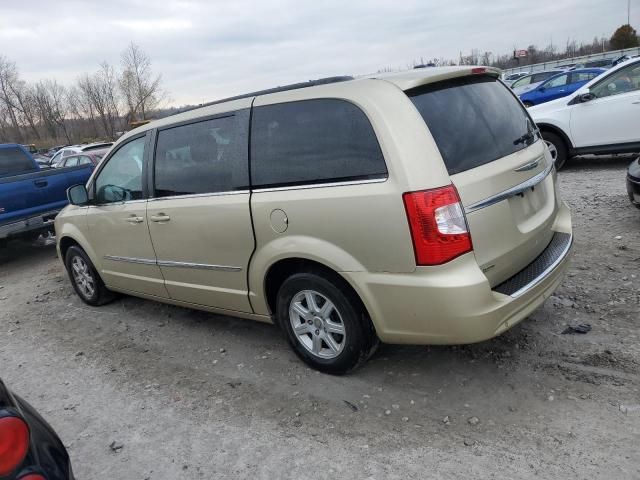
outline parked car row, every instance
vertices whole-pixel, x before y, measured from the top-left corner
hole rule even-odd
[[[63,160],[67,157],[78,154],[83,153],[99,151],[102,155],[114,142],[101,142],[97,143],[94,143],[82,145],[77,145],[67,146],[60,149],[50,158],[50,166],[53,168],[58,168],[67,164]]]
[[[569,95],[528,109],[530,114],[540,130],[554,157],[558,169],[562,167],[569,157],[584,154],[611,154],[640,152],[640,58],[634,58],[622,63],[594,78]]]
[[[558,73],[539,83],[532,88],[524,89],[520,92],[516,92],[523,103],[527,108],[536,105],[569,95],[581,87],[594,78],[606,71],[605,69],[595,68],[591,69],[578,69],[567,72]]]
[[[598,59],[589,61],[582,63],[573,63],[559,64],[550,70],[546,70],[535,73],[541,74],[549,71],[562,72],[586,68],[600,68],[609,69],[633,57],[627,55],[623,55],[614,59]],[[522,72],[517,72],[505,75],[503,75],[503,81],[508,85],[513,86],[514,82],[526,76],[532,75],[534,72],[529,72],[526,71]],[[637,55],[632,58],[638,57]]]

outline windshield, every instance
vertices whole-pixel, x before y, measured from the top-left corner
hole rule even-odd
[[[505,85],[490,76],[473,76],[440,82],[406,92],[420,113],[434,138],[450,174],[456,174],[491,162],[525,148],[540,138],[535,125],[521,104]]]

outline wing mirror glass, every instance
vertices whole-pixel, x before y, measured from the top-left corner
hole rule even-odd
[[[581,103],[589,102],[590,101],[596,98],[594,94],[590,92],[588,92],[581,94],[579,97]]]
[[[80,206],[87,205],[89,202],[88,193],[86,187],[83,185],[74,185],[74,186],[67,188],[67,197],[70,204]]]

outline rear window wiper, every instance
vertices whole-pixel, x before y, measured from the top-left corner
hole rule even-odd
[[[539,135],[539,128],[538,130],[537,128],[533,130],[524,134],[513,141],[513,145],[517,145],[521,143],[526,143],[535,139],[536,135]]]

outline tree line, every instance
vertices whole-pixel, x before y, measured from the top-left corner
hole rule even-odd
[[[66,86],[53,79],[46,79],[31,83],[21,79],[17,64],[5,56],[0,54],[0,142],[34,143],[41,147],[61,143],[69,144],[98,139],[114,139],[133,122],[147,119],[150,113],[160,106],[167,96],[162,86],[162,77],[153,73],[150,57],[137,45],[132,42],[121,54],[119,69],[103,61],[95,72],[81,74],[73,85]]]
[[[460,53],[459,59],[455,60],[442,58],[434,58],[425,62],[422,58],[418,61],[414,61],[412,67],[421,64],[440,66],[463,65],[486,65],[504,69],[541,63],[559,61],[571,58],[636,47],[640,44],[636,30],[631,25],[621,25],[610,38],[604,37],[594,37],[593,42],[577,42],[571,39],[567,40],[564,45],[560,45],[551,43],[541,49],[534,45],[529,45],[526,49],[527,57],[515,58],[514,53],[518,48],[514,46],[513,51],[507,53],[494,55],[494,53],[477,49],[472,50],[467,56]]]

